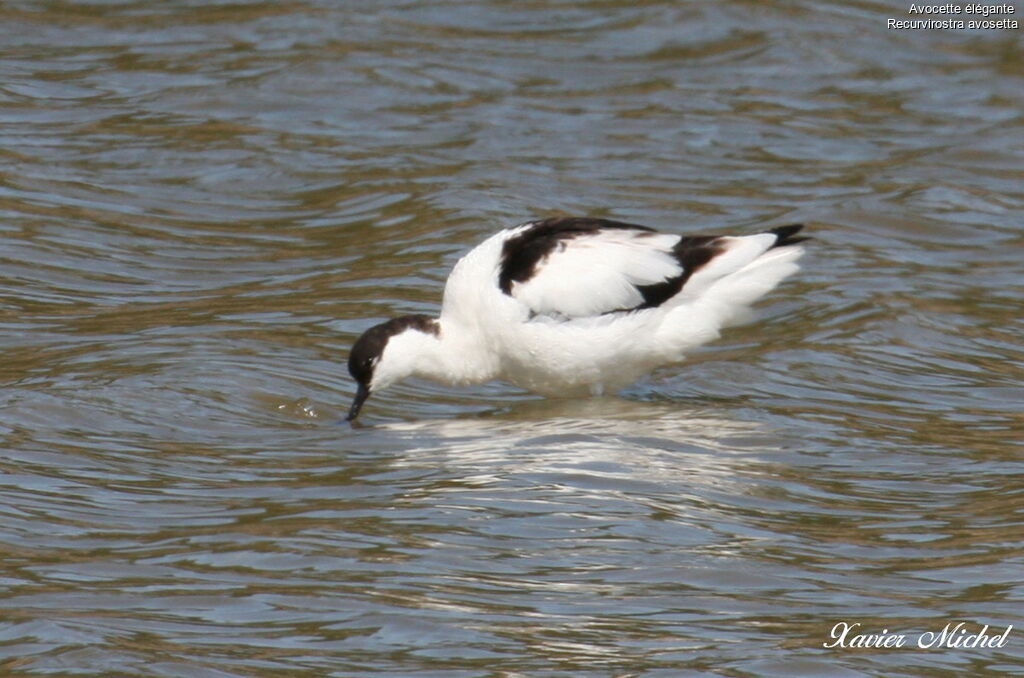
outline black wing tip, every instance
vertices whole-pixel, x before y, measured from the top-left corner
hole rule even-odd
[[[777,239],[772,248],[793,245],[812,239],[810,236],[793,237],[805,227],[805,224],[792,224],[769,229],[767,232],[775,235]]]

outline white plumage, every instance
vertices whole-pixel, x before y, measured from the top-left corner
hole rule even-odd
[[[680,273],[680,265],[671,255],[671,249],[680,236],[617,229],[604,231],[560,241],[556,249],[549,255],[530,280],[514,284],[511,295],[537,315],[559,315],[573,318],[591,316],[638,305],[644,301],[636,286],[656,284]],[[503,232],[513,237],[517,230]],[[506,242],[498,233],[499,242]]]
[[[801,225],[786,226],[749,236],[684,236],[660,233],[642,226],[600,219],[558,218],[526,223],[493,235],[457,262],[446,284],[440,317],[405,316],[371,328],[353,346],[348,367],[360,386],[348,418],[354,420],[368,395],[412,375],[452,384],[466,384],[501,379],[546,395],[596,394],[624,387],[658,366],[680,361],[687,351],[718,337],[720,329],[741,318],[749,305],[795,271],[803,249],[794,245],[806,238],[794,237]]]

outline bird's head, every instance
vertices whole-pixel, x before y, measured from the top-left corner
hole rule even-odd
[[[437,337],[439,330],[437,320],[424,315],[406,315],[371,327],[362,334],[352,347],[348,362],[349,371],[357,384],[357,391],[346,420],[351,422],[356,419],[363,405],[370,395],[410,376],[415,372],[420,355],[419,344],[429,336]]]

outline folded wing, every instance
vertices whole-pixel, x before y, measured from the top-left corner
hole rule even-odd
[[[800,241],[792,237],[800,227],[781,227],[768,233],[736,237],[663,234],[643,226],[608,220],[587,218],[555,218],[523,224],[503,244],[498,283],[502,291],[524,304],[533,315],[570,319],[655,308],[675,298],[697,295],[717,280],[743,268],[772,248]]]

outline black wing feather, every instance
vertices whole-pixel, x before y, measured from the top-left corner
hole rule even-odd
[[[520,233],[506,241],[503,246],[499,271],[498,284],[503,293],[511,296],[513,284],[528,282],[537,272],[540,264],[567,241],[579,236],[610,229],[635,231],[638,235],[658,233],[654,229],[641,225],[599,218],[579,217],[557,217],[532,222]],[[680,273],[657,283],[635,286],[643,301],[636,306],[611,310],[605,313],[629,312],[658,307],[679,293],[691,276],[725,250],[723,236],[717,235],[682,236],[669,253],[679,263]],[[767,232],[775,235],[777,239],[772,248],[792,245],[810,239],[806,237],[794,237],[803,229],[803,223],[771,228]]]
[[[631,230],[654,233],[654,229],[639,225],[605,219],[582,217],[556,217],[532,222],[529,228],[504,243],[502,253],[499,276],[499,287],[506,294],[511,295],[513,282],[525,282],[532,278],[536,271],[538,265],[564,241],[582,235],[609,229]]]

